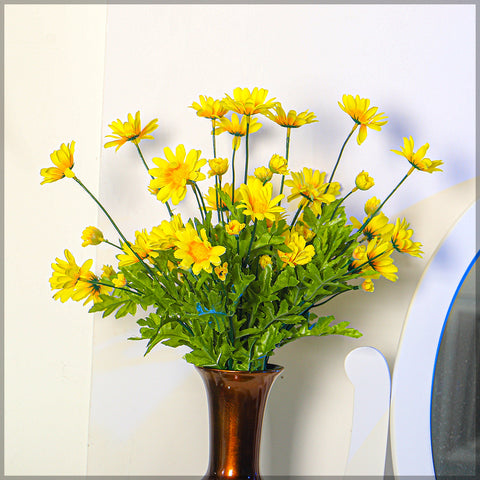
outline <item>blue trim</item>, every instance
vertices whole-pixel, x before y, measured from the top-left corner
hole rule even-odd
[[[432,462],[434,473],[435,471],[435,466],[433,456],[432,422],[432,409],[431,409],[433,397],[433,390],[434,382],[437,366],[437,362],[440,348],[441,344],[448,320],[450,314],[459,292],[465,280],[476,262],[480,256],[480,249],[468,266],[463,275],[459,283],[453,296],[446,314],[445,318],[440,334],[436,352],[434,364],[431,384],[430,405],[430,443],[432,447],[431,451],[432,457]]]

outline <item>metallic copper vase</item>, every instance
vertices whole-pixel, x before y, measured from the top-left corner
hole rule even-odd
[[[261,480],[259,469],[259,455],[263,415],[269,391],[275,379],[284,368],[274,365],[269,365],[268,370],[261,372],[242,372],[204,368],[197,367],[206,387],[209,408],[210,430],[210,449],[208,470],[202,480]]]

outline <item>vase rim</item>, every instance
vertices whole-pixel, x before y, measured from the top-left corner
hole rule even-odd
[[[267,364],[267,369],[259,371],[237,370],[219,369],[210,367],[206,367],[195,366],[195,368],[200,370],[207,371],[211,371],[228,373],[239,374],[263,374],[280,372],[284,370],[284,367],[279,365],[273,364]]]

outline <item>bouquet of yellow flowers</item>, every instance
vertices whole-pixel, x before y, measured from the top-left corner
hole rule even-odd
[[[88,260],[79,267],[70,251],[65,250],[65,259],[57,258],[50,281],[55,299],[94,302],[89,311],[119,317],[136,313],[139,306],[146,312],[137,322],[140,327],[138,340],[147,340],[146,354],[157,344],[189,347],[185,359],[193,365],[239,371],[262,371],[277,348],[301,337],[331,335],[362,336],[346,322],[334,323],[334,317],[325,313],[325,304],[341,294],[354,290],[374,291],[373,281],[382,276],[391,281],[398,279],[391,254],[402,253],[420,257],[422,244],[411,240],[413,232],[404,218],[391,223],[382,210],[385,203],[414,170],[433,173],[444,162],[425,158],[429,145],[425,144],[415,152],[413,138],[404,138],[404,145],[399,152],[412,166],[384,201],[373,197],[366,202],[363,222],[352,217],[348,223],[343,202],[354,192],[371,188],[375,183],[366,171],[356,174],[355,186],[342,196],[340,184],[333,179],[347,142],[356,131],[358,145],[366,140],[368,128],[379,131],[387,122],[385,115],[363,98],[345,94],[338,106],[353,119],[353,126],[342,146],[331,174],[306,167],[296,172],[289,170],[289,149],[292,130],[317,121],[314,112],[287,111],[263,89],[238,88],[221,100],[203,96],[191,105],[197,115],[210,120],[214,157],[208,160],[208,177],[214,177],[214,184],[202,193],[199,184],[207,178],[201,170],[207,163],[199,150],[186,151],[184,145],[164,149],[164,158],[152,158],[155,167],[149,168],[140,148],[140,141],[150,138],[157,126],[157,118],[141,128],[140,113],[129,114],[126,123],[116,119],[110,126],[113,139],[104,146],[119,148],[129,141],[134,145],[151,178],[148,189],[166,207],[169,217],[149,232],[145,229],[137,231],[134,240],[127,240],[105,208],[73,172],[75,143],[64,144],[50,155],[54,167],[41,169],[42,183],[53,182],[66,177],[73,179],[97,203],[119,235],[117,243],[107,240],[97,227],[88,227],[82,232],[83,246],[106,243],[119,250],[117,268],[105,264],[101,276],[91,272],[93,260]],[[249,137],[261,128],[257,115],[262,115],[286,129],[285,155],[273,154],[268,163],[249,172]],[[198,203],[198,215],[185,221],[175,209],[189,191]],[[217,155],[216,137],[225,131],[233,136],[231,161]],[[243,176],[235,156],[243,137],[244,144]]]

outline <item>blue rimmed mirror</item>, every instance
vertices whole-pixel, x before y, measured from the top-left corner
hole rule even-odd
[[[453,476],[457,478],[476,475],[476,461],[480,456],[480,441],[477,441],[477,435],[480,431],[479,419],[476,413],[480,391],[479,379],[480,351],[476,346],[480,344],[480,316],[476,309],[476,268],[480,254],[479,251],[470,264],[456,291],[448,312],[442,333],[435,364],[432,392],[431,417],[431,438],[434,468],[436,477]]]
[[[465,313],[463,297],[474,282],[477,253],[475,229],[475,204],[473,204],[458,221],[438,248],[422,278],[410,307],[399,347],[392,378],[391,423],[391,435],[392,459],[394,472],[398,477],[423,476],[433,479],[443,477],[447,471],[459,475],[469,475],[475,468],[475,434],[476,427],[468,424],[475,421],[476,370],[478,352],[475,348],[475,337],[478,333],[475,315]],[[457,436],[459,416],[464,426],[464,441],[462,450],[450,448],[453,444],[460,446],[461,442],[450,443],[445,439],[454,432]],[[457,399],[453,399],[451,382],[456,379]],[[462,319],[470,315],[469,325],[457,317],[461,313]],[[460,377],[467,375],[466,379],[459,381]],[[451,412],[452,408],[458,408],[457,412]]]

